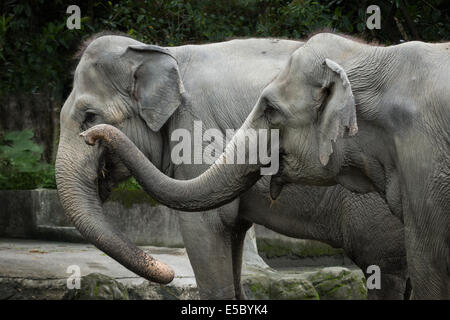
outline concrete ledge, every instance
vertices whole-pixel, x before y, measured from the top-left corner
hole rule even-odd
[[[0,213],[0,237],[11,237],[37,239],[47,239],[59,241],[78,242],[86,242],[83,238],[67,219],[58,198],[57,190],[38,189],[34,190],[0,190],[0,201],[4,207]],[[138,190],[114,192],[104,205],[104,211],[112,223],[138,245],[149,245],[171,247],[184,247],[178,223],[178,219],[175,212],[169,208],[157,205],[144,191]]]
[[[67,219],[58,198],[56,190],[39,189],[35,190],[0,190],[0,202],[4,206],[0,212],[0,237],[8,237],[86,243],[84,239]],[[170,247],[184,247],[176,211],[162,205],[158,205],[143,190],[124,191],[113,192],[104,206],[104,211],[112,223],[132,241],[138,245]],[[262,226],[256,225],[255,230],[259,253],[270,266],[275,268],[284,267],[328,265],[346,265],[351,264],[350,260],[346,258],[341,249],[335,249],[323,243],[317,241],[296,239],[281,235]],[[245,250],[246,254],[253,250]],[[253,260],[245,258],[246,262]]]

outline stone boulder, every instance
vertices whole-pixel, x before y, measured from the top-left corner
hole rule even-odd
[[[262,272],[258,275],[244,277],[243,284],[246,293],[249,299],[290,300],[350,300],[362,300],[367,299],[367,292],[365,284],[365,278],[360,270],[352,270],[342,267],[330,267],[326,268],[319,268],[313,271],[297,271],[277,273],[273,272]]]
[[[67,291],[63,298],[65,300],[129,300],[129,295],[127,290],[124,285],[112,278],[102,274],[98,273],[92,273],[81,278],[80,285],[80,289],[71,289]]]
[[[338,267],[326,267],[314,273],[306,274],[306,278],[310,281],[318,293],[321,300],[359,300],[367,298],[367,291],[365,283],[365,279],[361,272],[352,271],[346,268]]]

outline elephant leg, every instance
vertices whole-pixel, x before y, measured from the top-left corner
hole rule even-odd
[[[380,273],[379,272],[381,288],[376,288],[368,289],[368,299],[396,299],[401,300],[405,298],[407,287],[407,279],[408,279],[403,225],[399,219],[390,213],[385,204],[380,198],[374,198],[370,195],[360,195],[363,206],[347,206],[344,213],[343,228],[344,248],[349,256],[362,270],[367,279],[371,282],[376,271],[366,269],[370,266],[378,266]]]
[[[232,239],[232,255],[233,275],[235,291],[236,299],[241,300],[247,300],[247,297],[243,288],[241,278],[243,257],[244,247],[248,250],[253,250],[253,243],[248,243],[245,247],[243,242],[252,242],[252,238],[251,240],[250,237],[246,237],[247,231],[252,225],[252,223],[243,220],[238,228],[235,228]]]
[[[426,243],[427,241],[425,236],[419,237],[408,234],[406,243],[407,245],[408,264],[412,288],[411,299],[416,300],[425,300],[436,299],[434,300],[450,299],[450,244],[438,244],[438,245]],[[431,252],[430,247],[438,247],[442,252]],[[410,229],[409,233],[414,233]]]
[[[364,255],[364,253],[355,253],[354,249],[350,257],[362,270],[368,283],[373,283],[373,277],[376,276],[374,271],[367,272],[369,266],[375,266],[379,267],[379,279],[380,287],[368,288],[367,298],[370,300],[399,300],[408,299],[410,293],[407,288],[407,282],[406,257],[394,257],[372,256]],[[383,244],[380,244],[381,248],[376,248],[384,251]],[[364,245],[363,241],[360,245]]]
[[[215,210],[217,212],[202,212],[185,214],[179,216],[179,221],[183,239],[191,265],[194,271],[195,276],[201,299],[236,299],[236,294],[234,280],[232,245],[233,244],[235,235],[233,231],[223,220],[223,214],[228,215],[228,211],[237,211],[236,204],[233,203]],[[230,220],[234,217],[228,217]]]
[[[373,300],[405,300],[409,299],[409,293],[407,289],[407,279],[404,273],[396,273],[382,272],[386,268],[381,267],[387,262],[385,261],[379,260],[372,263],[376,266],[377,262],[380,266],[381,273],[380,275],[381,285],[380,289],[372,289],[368,290],[368,299]],[[368,273],[364,272],[367,280],[373,274],[367,274]],[[388,263],[397,263],[392,261]]]
[[[351,250],[351,257],[354,261],[362,270],[368,282],[372,283],[373,277],[376,277],[374,270],[368,269],[369,266],[375,266],[379,268],[379,277],[380,287],[368,288],[368,299],[378,300],[378,299],[401,300],[405,299],[407,288],[407,268],[405,252],[403,239],[403,230],[402,228],[395,232],[389,231],[385,233],[373,231],[368,235],[359,236],[359,243],[355,244]],[[372,230],[383,226],[370,226]]]

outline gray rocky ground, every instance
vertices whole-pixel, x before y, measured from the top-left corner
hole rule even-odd
[[[184,248],[170,248],[146,246],[142,248],[157,258],[173,267],[176,277],[170,285],[160,285],[149,282],[131,272],[90,244],[0,238],[0,299],[199,299],[194,275]],[[258,267],[254,265],[245,265],[243,271],[243,282],[248,297],[252,299],[366,299],[365,282],[361,271],[357,268],[340,266],[334,267],[291,267],[280,270]],[[69,266],[78,266],[82,277],[80,290],[67,288],[68,277],[72,274],[67,272]]]

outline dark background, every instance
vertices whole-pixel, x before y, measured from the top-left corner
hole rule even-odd
[[[444,0],[413,1],[409,0],[381,0],[377,1],[335,0],[330,1],[318,0],[210,0],[175,0],[171,1],[153,0],[99,1],[48,1],[44,0],[26,1],[3,0],[0,8],[0,189],[29,189],[39,187],[55,188],[53,168],[59,134],[59,113],[65,98],[71,90],[72,72],[77,62],[72,58],[82,40],[97,32],[107,30],[122,31],[143,42],[167,46],[220,41],[237,37],[277,37],[299,39],[324,28],[358,36],[366,40],[389,45],[405,41],[419,40],[429,42],[449,40],[450,28],[448,1]],[[366,29],[366,8],[374,3],[381,8],[381,30]],[[67,7],[76,3],[81,9],[81,30],[70,30],[66,27]]]

